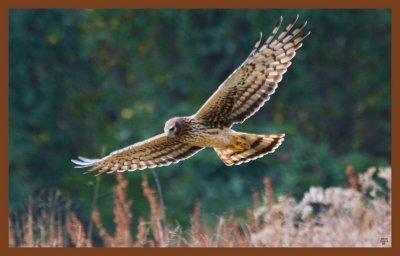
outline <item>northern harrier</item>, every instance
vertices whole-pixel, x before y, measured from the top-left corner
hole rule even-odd
[[[71,160],[80,168],[91,167],[90,171],[105,172],[109,173],[139,170],[169,165],[187,159],[206,147],[212,147],[227,166],[236,165],[256,159],[275,151],[284,139],[284,134],[262,135],[242,133],[231,129],[234,124],[243,122],[261,108],[274,92],[295,55],[297,50],[302,46],[302,42],[311,32],[304,33],[303,30],[307,23],[297,26],[298,14],[293,21],[278,35],[283,18],[281,17],[266,41],[262,42],[262,34],[247,59],[221,84],[217,90],[193,116],[175,117],[166,122],[163,133],[146,140],[113,152],[104,158],[98,159],[89,159],[81,157],[77,160]]]

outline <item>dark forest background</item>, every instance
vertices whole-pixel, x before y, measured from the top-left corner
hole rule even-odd
[[[218,215],[233,211],[238,214],[251,204],[252,191],[261,187],[263,177],[269,177],[278,194],[291,194],[297,198],[311,186],[331,186],[342,185],[346,183],[345,167],[352,164],[358,172],[374,165],[390,165],[390,12],[385,10],[149,10],[13,10],[10,15],[10,45],[9,126],[10,212],[22,211],[29,199],[45,189],[57,188],[70,198],[81,219],[89,221],[95,184],[100,181],[97,206],[102,213],[105,224],[111,228],[113,219],[112,187],[115,183],[115,175],[103,175],[98,180],[91,174],[84,175],[81,169],[74,169],[70,159],[79,155],[95,158],[161,132],[165,121],[173,116],[193,114],[229,74],[247,57],[261,31],[268,35],[281,14],[285,25],[299,12],[301,21],[308,20],[311,34],[298,53],[276,92],[262,109],[244,124],[235,127],[236,130],[263,134],[286,133],[286,140],[274,154],[240,166],[225,167],[212,149],[205,150],[193,157],[176,165],[154,169],[159,178],[168,220],[184,225],[188,224],[196,201],[201,201],[205,218],[212,223]],[[142,176],[146,175],[155,187],[153,172],[148,170],[125,174],[130,183],[129,194],[134,200],[132,213],[136,216],[148,216],[149,208],[141,189]]]

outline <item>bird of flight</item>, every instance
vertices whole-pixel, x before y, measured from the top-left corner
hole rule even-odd
[[[242,123],[260,109],[275,91],[283,75],[291,64],[297,50],[302,46],[302,42],[311,33],[303,31],[308,22],[298,25],[298,14],[294,19],[282,32],[278,34],[283,19],[281,16],[269,37],[264,41],[261,33],[259,39],[248,57],[218,88],[214,93],[194,115],[182,117],[174,117],[165,123],[164,132],[146,140],[115,151],[100,159],[91,159],[80,157],[72,162],[76,164],[76,168],[90,168],[89,171],[95,171],[100,174],[105,172],[109,173],[140,170],[173,164],[190,157],[207,147],[212,147],[223,162],[227,165],[236,165],[256,159],[273,152],[278,148],[284,139],[284,134],[259,135],[233,131],[232,126],[238,123]]]

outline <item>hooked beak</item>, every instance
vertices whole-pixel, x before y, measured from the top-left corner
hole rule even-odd
[[[166,132],[166,136],[169,138],[175,137],[174,136],[173,131],[169,130]]]

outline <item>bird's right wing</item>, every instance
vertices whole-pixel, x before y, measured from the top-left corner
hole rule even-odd
[[[302,25],[297,25],[298,16],[287,26],[285,30],[278,34],[282,21],[282,16],[265,42],[262,42],[262,35],[255,45],[253,50],[245,61],[221,84],[217,90],[198,111],[195,116],[202,119],[207,120],[210,125],[220,127],[229,127],[235,123],[241,123],[260,109],[275,91],[283,75],[291,64],[297,50],[302,46],[302,41],[310,34],[302,32],[308,22],[306,22]]]
[[[100,173],[108,172],[106,173],[140,170],[162,166],[166,166],[188,158],[204,148],[194,146],[180,142],[173,138],[167,138],[164,134],[160,134],[149,139],[113,152],[107,156],[100,159],[90,159],[82,157],[78,157],[79,160],[70,160],[76,164],[75,168],[83,168],[90,167],[90,171],[96,171]]]

